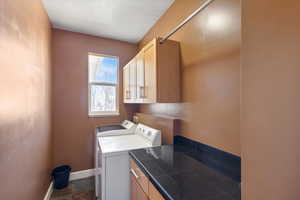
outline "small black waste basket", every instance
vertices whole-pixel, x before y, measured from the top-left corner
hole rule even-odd
[[[70,173],[71,169],[71,167],[67,165],[63,165],[65,166],[60,166],[53,169],[52,174],[52,175],[54,179],[54,188],[57,189],[62,189],[68,186]]]

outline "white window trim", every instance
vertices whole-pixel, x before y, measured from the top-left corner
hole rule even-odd
[[[93,82],[89,82],[89,69],[90,71],[89,62],[88,60],[88,79],[87,77],[88,83],[88,117],[105,117],[114,116],[118,116],[120,115],[119,108],[119,92],[120,82],[119,75],[120,71],[119,64],[119,57],[110,55],[100,54],[90,52],[89,51],[88,56],[91,55],[105,57],[113,58],[117,59],[117,84],[103,83],[96,82],[98,83]],[[112,86],[116,86],[116,111],[106,112],[91,112],[91,85],[103,85]]]

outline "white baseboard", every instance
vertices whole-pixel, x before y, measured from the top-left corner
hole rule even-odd
[[[50,200],[52,192],[53,192],[53,181],[51,181],[51,182],[48,189],[46,194],[44,198],[44,200]]]
[[[91,177],[95,175],[95,169],[87,169],[89,170],[85,170],[73,172],[70,173],[70,177],[69,179],[70,181],[86,178]],[[50,184],[46,194],[44,198],[44,200],[50,200],[52,192],[53,192],[53,180]]]
[[[81,179],[90,177],[95,176],[95,169],[87,169],[89,170],[84,170],[73,172],[70,174],[70,178],[69,180],[71,181]]]

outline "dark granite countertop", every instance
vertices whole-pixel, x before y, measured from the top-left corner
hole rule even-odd
[[[149,178],[152,183],[160,192],[165,199],[172,200],[240,200],[240,183],[226,176],[198,160],[194,159],[191,155],[186,153],[187,151],[186,147],[177,144],[175,145],[165,145],[157,147],[130,151],[130,155]]]

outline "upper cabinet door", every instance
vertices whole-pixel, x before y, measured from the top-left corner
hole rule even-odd
[[[124,103],[174,103],[180,101],[180,66],[179,47],[179,43],[175,41],[167,40],[162,44],[159,43],[159,39],[157,38],[150,42],[127,64],[129,69],[129,91],[128,93],[130,98],[128,100],[124,95]],[[126,85],[124,83],[124,89],[128,90]],[[126,67],[124,70],[128,70]]]
[[[145,78],[144,61],[144,57],[143,52],[140,52],[136,57],[136,71],[137,71],[136,75],[137,79],[137,99],[140,101],[138,102],[143,102],[143,100],[145,96]]]
[[[144,102],[147,103],[155,103],[156,101],[156,55],[155,49],[156,45],[156,43],[152,42],[148,45],[147,45],[143,51],[144,57],[144,65],[145,75],[144,79],[145,83],[144,94]]]
[[[123,90],[124,102],[127,103],[130,99],[130,89],[129,85],[130,75],[130,67],[128,63],[123,69]]]
[[[137,94],[136,87],[137,83],[136,82],[136,59],[133,59],[130,63],[129,67],[130,75],[129,83],[130,87],[130,99],[133,100],[137,98]]]

